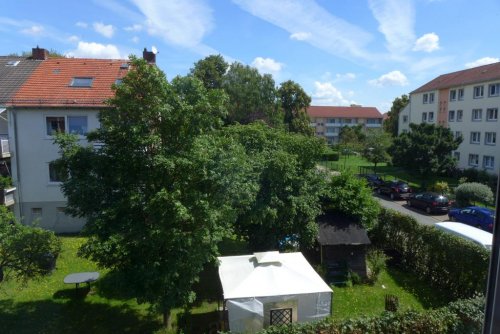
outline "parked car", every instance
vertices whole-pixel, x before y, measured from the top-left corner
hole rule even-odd
[[[471,226],[467,225],[457,222],[440,222],[435,224],[435,227],[443,232],[455,235],[471,241],[488,250],[492,250],[492,241],[493,237],[492,233],[480,230]]]
[[[451,203],[447,197],[437,193],[431,192],[424,192],[422,193],[415,193],[410,195],[407,199],[407,203],[410,207],[414,207],[425,210],[427,214],[434,213],[444,213],[448,212],[451,206]]]
[[[384,180],[379,176],[375,174],[363,174],[359,176],[361,177],[359,178],[364,178],[367,182],[370,187],[374,189],[377,189],[380,185],[384,183]]]
[[[458,209],[451,209],[448,214],[450,220],[455,221],[461,222],[487,231],[492,232],[493,228],[493,224],[495,219],[495,215],[493,210],[487,208],[475,206]]]
[[[395,180],[392,181],[384,182],[378,187],[377,192],[380,194],[388,195],[392,199],[405,198],[411,194],[412,190],[406,182]]]

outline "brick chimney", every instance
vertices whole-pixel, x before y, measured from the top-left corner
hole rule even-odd
[[[32,48],[32,59],[37,60],[47,60],[49,56],[49,52],[46,49],[40,48],[37,46],[36,48]]]
[[[144,47],[143,54],[143,59],[147,61],[150,64],[155,64],[156,62],[156,55],[155,53],[151,51],[147,51],[146,47],[145,49]]]

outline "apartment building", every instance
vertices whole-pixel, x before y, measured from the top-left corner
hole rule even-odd
[[[112,84],[118,84],[130,68],[127,60],[61,58],[49,58],[46,49],[33,48],[33,55],[29,59],[21,60],[18,65],[27,60],[34,64],[28,74],[20,74],[15,78],[19,83],[2,101],[4,111],[0,115],[7,114],[6,122],[11,154],[11,170],[13,182],[16,187],[14,210],[17,217],[25,224],[38,223],[41,227],[59,232],[78,232],[83,226],[86,220],[72,217],[65,213],[66,200],[60,188],[62,176],[54,162],[59,156],[59,149],[54,143],[54,133],[59,132],[73,133],[78,136],[81,145],[87,145],[86,134],[90,131],[99,127],[98,112],[107,107],[105,101],[114,95]],[[144,49],[143,56],[148,62],[155,63],[155,54]]]
[[[447,127],[457,136],[462,136],[463,142],[453,154],[456,159],[458,168],[476,168],[485,170],[492,173],[497,173],[500,166],[500,149],[497,143],[497,139],[500,135],[500,124],[498,120],[498,110],[500,106],[500,62],[442,75],[423,85],[410,93],[410,103],[401,112],[399,118],[399,133],[409,131],[409,123],[429,123]]]
[[[364,107],[357,105],[353,105],[349,106],[310,106],[306,111],[311,121],[310,125],[314,128],[316,136],[325,139],[328,144],[337,144],[339,141],[339,137],[340,129],[344,126],[352,126],[361,125],[365,128],[381,128],[383,116],[376,107]]]

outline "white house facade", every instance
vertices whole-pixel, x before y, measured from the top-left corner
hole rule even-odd
[[[409,131],[409,123],[428,123],[448,127],[457,136],[461,136],[463,141],[457,150],[453,153],[457,161],[457,166],[462,169],[471,168],[481,169],[493,173],[498,173],[500,166],[500,148],[498,141],[500,134],[500,124],[498,118],[498,110],[500,106],[500,63],[496,63],[442,75],[410,93],[410,102],[401,112],[399,116],[399,133]]]

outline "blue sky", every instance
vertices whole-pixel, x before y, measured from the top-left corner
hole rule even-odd
[[[313,105],[348,105],[352,103],[377,107],[382,112],[387,112],[394,98],[411,91],[441,74],[500,60],[500,46],[496,22],[500,22],[500,2],[496,0],[291,0],[85,0],[76,1],[33,0],[0,1],[0,55],[28,51],[37,45],[75,57],[110,58],[125,58],[130,54],[142,55],[142,48],[155,46],[158,50],[157,63],[170,79],[177,75],[185,75],[197,60],[211,54],[222,54],[228,62],[238,61],[255,67],[262,73],[271,73],[277,84],[289,79],[298,82],[313,99]]]

